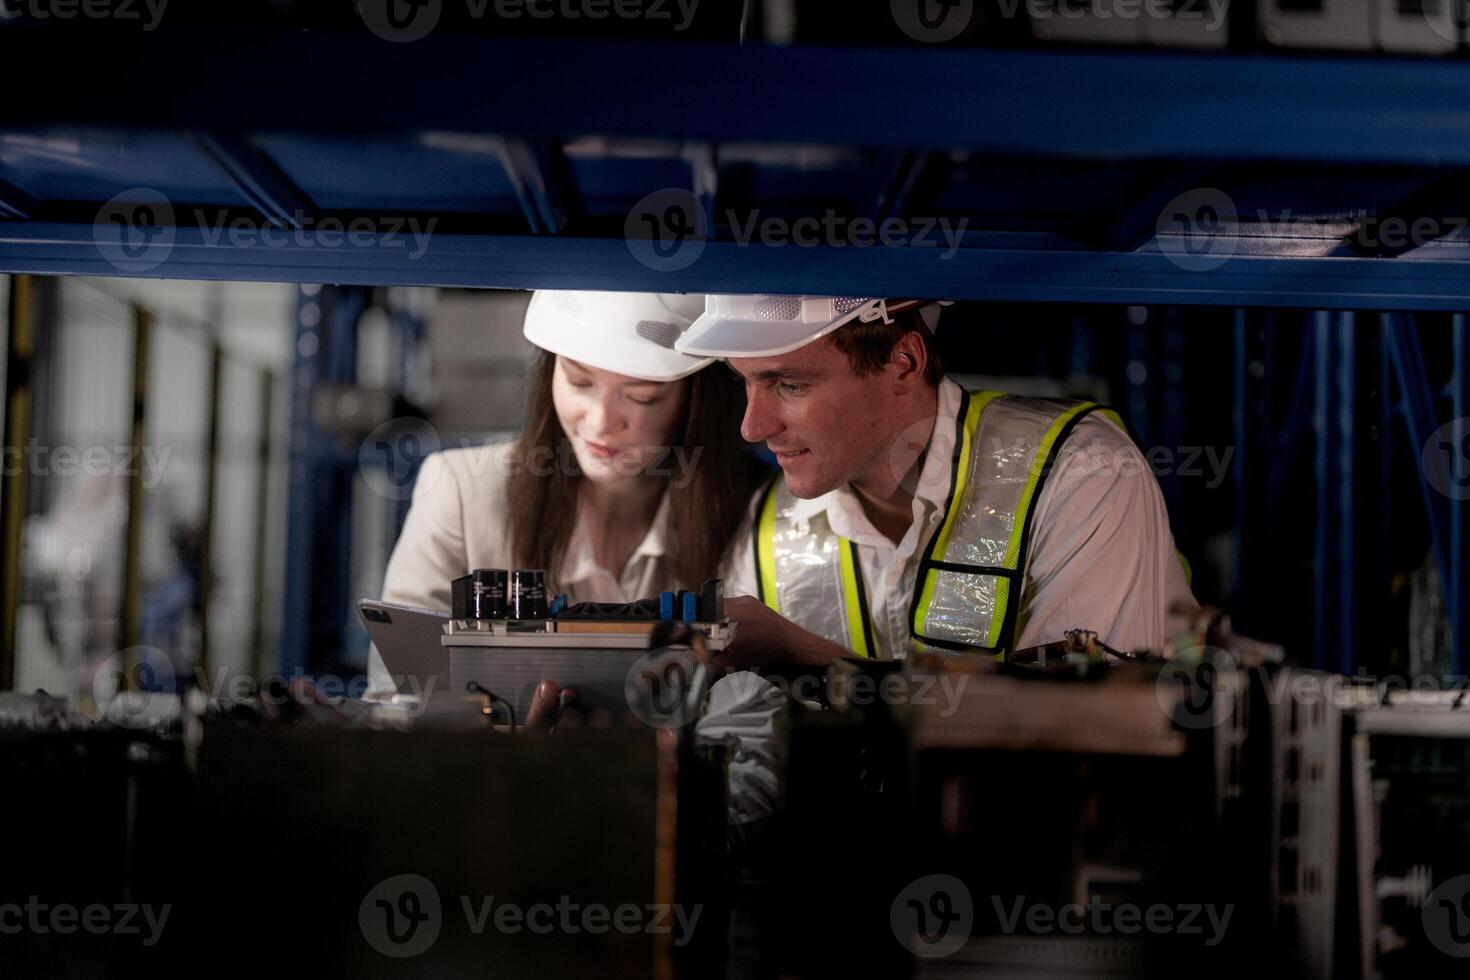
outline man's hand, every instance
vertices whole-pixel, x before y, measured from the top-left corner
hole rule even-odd
[[[852,655],[851,651],[805,630],[772,610],[753,596],[738,596],[725,598],[724,609],[731,621],[739,625],[732,645],[713,659],[713,665],[717,673],[773,665],[797,665],[823,668],[835,660]]]
[[[536,686],[523,730],[527,732],[551,732],[559,722],[573,721],[580,722],[580,715],[577,711],[577,695],[572,689],[562,689],[554,681],[544,680]]]

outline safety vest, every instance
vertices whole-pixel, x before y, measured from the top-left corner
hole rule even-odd
[[[910,636],[924,647],[1005,655],[1014,641],[1035,504],[1063,442],[1082,419],[1099,411],[1121,424],[1115,413],[1092,402],[1039,399],[983,391],[963,394],[956,424],[950,486],[940,525],[923,553],[910,610]],[[877,654],[866,595],[853,543],[833,532],[822,513],[801,521],[794,516],[797,502],[778,473],[764,492],[754,532],[759,597],[767,606],[808,630],[865,657]]]

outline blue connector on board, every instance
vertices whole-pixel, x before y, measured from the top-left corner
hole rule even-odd
[[[666,621],[673,621],[675,618],[675,597],[673,592],[669,591],[665,591],[660,594],[660,619]]]

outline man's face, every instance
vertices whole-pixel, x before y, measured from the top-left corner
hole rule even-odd
[[[745,380],[748,403],[740,434],[749,442],[765,441],[782,468],[789,489],[797,498],[815,498],[849,482],[863,483],[872,467],[886,461],[890,411],[895,394],[885,371],[860,378],[829,336],[790,353],[768,357],[729,358],[729,365]]]

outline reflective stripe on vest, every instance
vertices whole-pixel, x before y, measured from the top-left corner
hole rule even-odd
[[[863,657],[873,656],[874,650],[867,599],[852,541],[826,531],[824,519],[820,530],[810,524],[804,530],[795,526],[789,515],[795,502],[778,473],[767,487],[760,508],[755,533],[758,597],[769,607],[816,634],[841,645]]]
[[[921,644],[939,649],[981,651],[1003,655],[1014,639],[1021,581],[1029,544],[1034,506],[1061,444],[1079,421],[1100,408],[1095,403],[1024,398],[989,391],[963,395],[953,438],[951,482],[942,523],[923,554],[910,611],[910,635]],[[778,473],[766,491],[753,534],[761,601],[805,628],[864,656],[876,655],[869,612],[853,544],[832,532],[823,513],[798,523],[793,512],[797,502]]]

